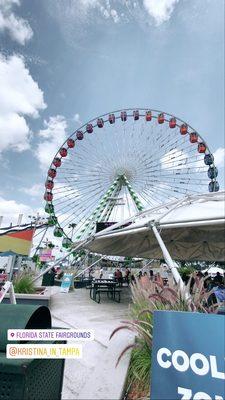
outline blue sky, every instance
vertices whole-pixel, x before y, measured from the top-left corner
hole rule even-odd
[[[42,210],[44,205],[43,199],[44,183],[47,170],[55,153],[65,138],[86,121],[108,111],[131,107],[147,107],[161,110],[175,115],[186,121],[204,137],[215,156],[220,172],[220,184],[223,188],[224,146],[224,0],[36,0],[0,0],[0,159],[1,163],[0,182],[0,213],[5,219],[14,221],[19,211],[27,215],[37,210]]]

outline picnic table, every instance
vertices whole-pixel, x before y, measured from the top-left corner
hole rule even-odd
[[[92,284],[90,290],[90,298],[98,303],[100,303],[102,293],[106,293],[108,298],[114,301],[119,302],[120,302],[120,294],[121,290],[119,288],[118,290],[118,285],[116,281],[112,279],[97,279],[92,282]]]

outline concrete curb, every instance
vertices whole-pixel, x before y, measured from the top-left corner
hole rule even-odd
[[[128,351],[122,358],[117,367],[116,364],[119,356],[126,346],[134,343],[135,338],[133,334],[126,331],[119,331],[111,340],[109,346],[105,351],[101,360],[95,368],[91,376],[86,381],[77,398],[79,400],[120,400],[123,396],[130,360],[131,351]]]

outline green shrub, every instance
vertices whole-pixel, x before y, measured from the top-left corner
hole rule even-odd
[[[179,268],[179,272],[181,277],[183,281],[187,282],[191,274],[193,274],[196,269],[192,266],[183,266]]]
[[[32,276],[26,273],[23,273],[19,275],[13,280],[14,289],[15,293],[22,293],[31,294],[35,293],[35,287],[33,282],[32,281]]]

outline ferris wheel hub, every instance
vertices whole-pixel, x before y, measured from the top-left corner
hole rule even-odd
[[[125,183],[126,178],[128,181],[132,181],[133,176],[132,172],[125,167],[119,167],[116,171],[114,176],[116,177],[114,178],[119,178],[120,181],[123,186]]]
[[[168,201],[180,198],[185,195],[197,193],[203,191],[206,186],[210,192],[219,191],[219,184],[217,180],[218,171],[214,164],[214,158],[203,138],[190,126],[178,118],[164,112],[146,109],[119,110],[99,117],[88,122],[71,135],[55,155],[48,171],[45,186],[46,211],[50,216],[51,225],[56,225],[54,236],[63,236],[72,240],[77,240],[88,237],[95,231],[97,222],[104,221],[120,221],[145,208],[155,207]]]

